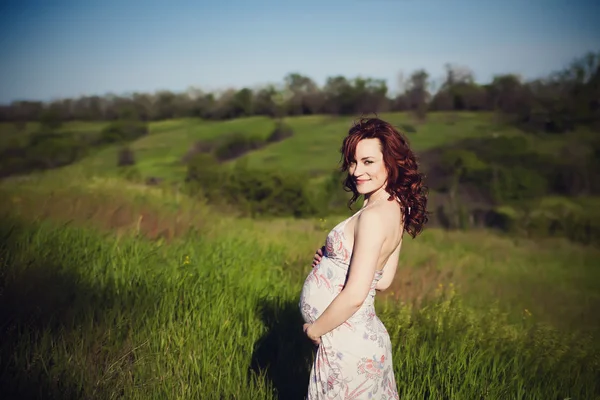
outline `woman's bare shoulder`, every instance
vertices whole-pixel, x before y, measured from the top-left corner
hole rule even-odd
[[[379,204],[375,204],[371,207],[368,207],[358,216],[364,220],[368,220],[372,223],[377,223],[381,225],[389,225],[391,226],[399,224],[402,217],[400,204],[396,201],[389,201],[385,202],[380,202]]]

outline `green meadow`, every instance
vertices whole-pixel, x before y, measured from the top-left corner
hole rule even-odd
[[[115,399],[298,399],[305,395],[313,348],[304,336],[297,302],[315,250],[321,246],[329,229],[352,211],[319,218],[250,218],[183,193],[178,187],[186,176],[186,166],[181,160],[196,142],[210,142],[232,133],[264,138],[273,130],[274,122],[268,118],[254,117],[221,122],[184,119],[149,123],[151,133],[131,143],[140,180],[126,179],[117,166],[118,146],[98,148],[76,164],[30,175],[9,177],[0,182],[0,334],[0,397],[10,399]],[[402,399],[600,399],[600,290],[600,250],[558,238],[534,240],[480,229],[450,231],[430,226],[414,240],[406,236],[395,283],[377,298],[378,313],[391,335],[397,386]],[[285,119],[295,135],[243,155],[240,159],[251,166],[305,172],[316,185],[337,167],[341,142],[353,120],[341,117],[311,116]],[[426,122],[415,122],[407,113],[381,114],[382,118],[408,128],[407,136],[418,154],[470,138],[525,135],[496,122],[492,114],[458,113],[431,113]],[[0,126],[1,145],[22,138],[36,128],[29,125],[19,132],[9,124]],[[102,123],[66,123],[63,134],[98,134]],[[555,153],[563,148],[559,139],[526,138],[538,142],[540,152]],[[164,178],[165,184],[151,186],[143,183],[148,177]],[[592,207],[598,199],[581,199]],[[240,160],[224,163],[226,169]]]

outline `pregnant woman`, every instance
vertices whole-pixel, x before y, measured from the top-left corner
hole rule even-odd
[[[426,189],[414,155],[404,137],[390,124],[377,118],[362,119],[351,128],[342,145],[342,169],[348,173],[344,186],[353,192],[351,204],[364,195],[363,208],[333,228],[327,236],[325,246],[317,252],[311,273],[307,277],[302,289],[299,306],[304,320],[304,333],[318,346],[309,381],[308,399],[399,399],[393,370],[391,342],[387,330],[375,313],[374,302],[376,291],[383,291],[389,287],[395,275],[404,232],[408,232],[413,238],[419,234],[427,221],[426,208]]]

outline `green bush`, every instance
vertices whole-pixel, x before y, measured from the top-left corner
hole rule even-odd
[[[440,165],[442,167],[443,171],[449,174],[456,174],[459,176],[468,176],[478,171],[483,170],[489,167],[486,163],[479,158],[474,152],[468,150],[458,149],[447,149],[442,155]]]
[[[117,159],[117,166],[119,167],[123,167],[135,165],[135,156],[133,151],[130,147],[124,146],[126,147],[121,148],[118,154]]]
[[[211,202],[233,205],[245,214],[253,216],[287,216],[304,217],[314,215],[319,211],[315,200],[308,191],[306,176],[267,169],[249,169],[245,163],[238,162],[234,168],[230,169],[220,166],[217,159],[213,156],[208,154],[198,154],[189,162],[186,183],[188,193],[201,195]]]
[[[31,136],[29,144],[26,149],[26,160],[27,164],[37,169],[47,169],[67,165],[83,157],[86,153],[86,148],[85,144],[76,140],[70,135],[64,133],[48,132],[37,132]]]
[[[539,235],[555,237],[566,237],[574,241],[586,244],[600,243],[600,214],[595,210],[593,206],[584,206],[575,201],[566,198],[546,197],[530,205],[531,211],[528,216],[529,227],[528,231],[535,235]]]
[[[347,173],[337,169],[332,171],[323,184],[320,195],[320,202],[322,209],[326,212],[334,213],[347,211],[348,209],[347,204],[352,195],[344,189],[343,183]]]
[[[277,121],[276,126],[272,133],[267,137],[266,142],[270,143],[280,141],[292,136],[294,133],[292,128],[288,125],[280,121]]]
[[[566,164],[562,159],[548,155],[542,155],[530,149],[527,140],[522,137],[501,137],[466,143],[462,148],[453,148],[445,150],[442,155],[439,166],[442,173],[446,175],[448,180],[453,183],[469,183],[478,188],[497,203],[526,200],[544,196],[550,192],[562,193],[573,188],[573,176],[583,173],[589,173],[580,169],[585,167]]]
[[[99,140],[100,144],[108,144],[130,142],[148,134],[149,130],[147,124],[141,121],[120,120],[111,123],[103,129],[102,129]]]
[[[190,148],[182,158],[182,162],[185,164],[189,163],[195,155],[202,153],[212,153],[215,147],[215,143],[213,142],[201,140],[202,141],[196,141]]]
[[[62,127],[62,123],[61,118],[57,111],[53,109],[45,109],[41,114],[39,120],[40,125],[44,131],[54,131]]]
[[[292,215],[296,217],[304,217],[313,215],[318,211],[314,199],[309,195],[306,183],[308,178],[303,175],[283,172],[278,170],[262,169],[250,169],[240,163],[232,172],[224,189],[225,197],[231,201],[244,205],[247,212],[254,216],[265,215],[279,216]]]
[[[513,160],[522,160],[524,157],[531,156],[531,152],[529,146],[529,141],[523,136],[500,136],[498,137],[489,138],[471,142],[468,146],[469,149],[475,152],[483,159],[498,162],[496,161],[506,160],[507,157]]]
[[[68,165],[79,160],[88,154],[89,147],[108,145],[116,143],[126,144],[148,133],[147,124],[137,121],[127,121],[123,120],[111,123],[101,131],[99,137],[92,139],[86,135],[56,131],[44,125],[41,130],[33,133],[29,137],[27,143],[20,143],[3,150],[0,154],[0,176],[8,176],[16,174],[27,173],[37,170],[50,169]],[[135,163],[132,153],[122,149],[118,156],[117,162],[119,166]]]
[[[220,161],[227,161],[239,157],[247,152],[261,148],[265,145],[265,141],[261,138],[257,136],[249,136],[242,133],[234,133],[224,137],[224,138],[216,147],[214,151],[215,157]]]
[[[594,210],[599,208],[591,204],[581,204],[571,199],[558,197],[545,197],[540,199],[496,207],[490,214],[489,226],[499,229],[506,232],[524,234],[531,237],[564,237],[570,240],[584,244],[600,244],[600,213]]]
[[[588,157],[579,153],[555,155],[541,153],[531,148],[529,140],[524,136],[494,138],[466,142],[459,148],[448,149],[443,152],[437,169],[443,176],[443,182],[449,182],[444,186],[456,189],[458,184],[469,184],[468,188],[476,188],[495,205],[486,217],[486,225],[514,234],[523,234],[534,237],[563,237],[586,244],[598,243],[600,228],[600,217],[592,212],[597,205],[577,206],[576,200],[550,201],[548,195],[573,196],[585,194],[595,195],[600,187],[600,179],[596,178],[598,163],[593,154],[593,147]]]
[[[481,184],[488,182],[489,191],[497,202],[515,201],[527,199],[532,199],[546,194],[548,190],[548,183],[545,177],[537,172],[517,165],[512,167],[508,166],[499,167],[495,166],[491,168],[482,175]]]
[[[120,168],[119,173],[120,176],[124,179],[131,182],[139,183],[143,182],[143,177],[141,171],[134,165],[127,165],[129,166],[124,166]]]
[[[227,177],[227,172],[219,166],[218,160],[211,154],[207,153],[198,153],[193,155],[188,163],[187,168],[186,182],[187,192],[191,194],[198,194],[210,200],[214,200],[218,199],[219,190],[224,183]]]
[[[28,173],[37,170],[41,170],[55,168],[70,164],[80,159],[86,155],[88,149],[86,143],[77,139],[71,134],[57,132],[53,131],[43,130],[31,134],[27,142],[20,143],[16,143],[5,149],[0,154],[0,177],[8,176],[16,174]]]
[[[417,130],[413,125],[404,123],[405,124],[400,124],[399,126],[401,130],[401,132],[406,133],[417,133]]]
[[[549,189],[552,193],[576,196],[582,194],[600,194],[600,176],[597,172],[600,168],[600,160],[589,157],[585,159],[574,160],[570,159],[563,159],[557,160],[551,165],[547,165],[544,170],[550,185]]]

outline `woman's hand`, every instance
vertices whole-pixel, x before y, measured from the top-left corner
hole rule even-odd
[[[323,256],[325,249],[325,245],[317,250],[314,256],[312,266],[313,268],[320,263],[321,260]]]
[[[321,344],[321,340],[320,337],[316,337],[312,335],[311,334],[310,327],[311,329],[312,324],[308,323],[305,323],[303,326],[303,330],[304,332],[311,341],[317,346]]]

